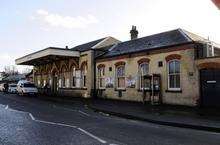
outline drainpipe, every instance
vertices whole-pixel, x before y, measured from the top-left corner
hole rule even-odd
[[[94,77],[93,75],[94,79],[93,83],[95,84],[93,84],[94,86],[93,94],[93,98],[97,98],[97,94],[96,91],[97,93],[96,88],[96,56],[95,58],[96,51],[97,50],[93,49],[93,60],[94,64],[93,62],[94,68],[93,67],[94,71],[93,69],[94,73]]]

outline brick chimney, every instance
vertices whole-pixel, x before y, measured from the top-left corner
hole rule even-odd
[[[131,39],[131,40],[139,38],[138,37],[138,33],[140,32],[137,31],[137,27],[136,26],[132,26],[132,30],[130,31]]]

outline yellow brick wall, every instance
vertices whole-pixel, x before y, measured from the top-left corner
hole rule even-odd
[[[128,88],[121,94],[123,94],[121,98],[118,97],[118,91],[115,91],[115,84],[113,88],[106,88],[103,95],[107,98],[123,100],[137,101],[141,101],[143,97],[142,96],[143,92],[138,92],[139,87],[138,82],[138,65],[137,61],[143,58],[150,58],[149,66],[149,70],[150,74],[155,73],[161,75],[162,83],[162,99],[163,103],[169,104],[184,105],[192,106],[196,105],[196,102],[199,98],[199,83],[198,70],[196,67],[194,60],[194,49],[187,49],[183,50],[162,53],[146,55],[144,56],[139,56],[114,60],[109,61],[103,60],[99,60],[96,66],[103,64],[105,65],[105,77],[115,77],[115,63],[122,61],[126,62],[125,69],[125,73],[126,77],[131,76],[136,77],[136,88]],[[177,54],[181,55],[180,66],[181,64],[181,87],[182,93],[171,93],[166,91],[168,87],[168,82],[167,63],[165,59],[169,54]],[[158,62],[163,60],[163,67],[158,67]],[[112,72],[109,72],[109,67],[112,67]],[[188,75],[193,72],[193,76]],[[96,85],[98,88],[98,80]],[[98,79],[98,73],[97,75],[97,81]]]

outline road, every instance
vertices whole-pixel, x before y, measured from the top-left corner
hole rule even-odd
[[[109,145],[219,145],[220,141],[220,134],[211,132],[200,131],[189,129],[180,128],[165,126],[143,122],[128,120],[92,111],[81,103],[77,101],[71,105],[67,105],[60,103],[51,102],[32,97],[23,97],[13,94],[6,94],[0,93],[0,144],[5,145],[100,145],[104,144]]]

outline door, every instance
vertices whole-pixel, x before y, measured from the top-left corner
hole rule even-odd
[[[200,71],[201,95],[202,106],[216,107],[220,107],[220,69],[205,69]]]
[[[58,83],[57,78],[55,75],[53,78],[53,82],[52,89],[53,93],[57,93],[58,84],[57,86]]]

